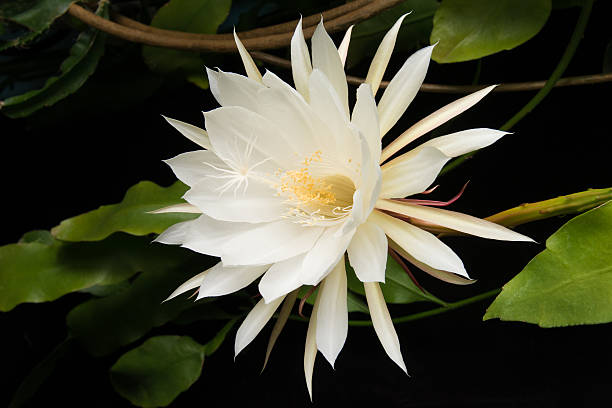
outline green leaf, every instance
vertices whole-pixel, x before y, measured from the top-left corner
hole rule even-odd
[[[171,0],[158,10],[151,23],[152,26],[157,28],[203,34],[211,34],[216,33],[218,27],[228,16],[232,0]],[[204,62],[198,53],[194,52],[174,50],[148,46],[144,46],[142,50],[143,57],[146,63],[152,71],[164,74],[177,74],[183,76],[191,82],[202,88],[208,87],[204,71]]]
[[[392,27],[400,16],[406,13],[410,13],[404,20],[396,41],[395,52],[410,51],[418,48],[427,43],[432,29],[432,18],[438,6],[438,2],[434,0],[407,0],[398,5],[356,25],[352,32],[347,62],[348,66],[352,67],[365,58],[373,56],[387,31]]]
[[[106,297],[89,300],[79,305],[69,312],[66,320],[71,333],[87,351],[96,356],[108,354],[120,347],[137,340],[153,328],[160,326],[175,318],[183,311],[195,305],[195,301],[181,298],[162,303],[172,291],[182,283],[195,274],[193,270],[184,266],[173,269],[159,265],[150,267],[143,273],[135,279],[130,288]],[[185,256],[184,251],[174,247]]]
[[[546,22],[551,10],[551,0],[443,0],[434,17],[434,24],[430,39],[431,44],[438,43],[433,52],[432,57],[436,62],[443,63],[458,62],[476,59],[505,50],[511,49],[527,41],[539,32]]]
[[[19,303],[30,302],[37,303],[54,300],[66,294],[99,285],[110,285],[123,281],[146,267],[147,263],[166,262],[169,247],[152,249],[149,239],[136,239],[120,235],[114,236],[100,243],[65,243],[55,240],[46,230],[25,234],[21,242],[0,247],[0,311],[9,311]]]
[[[39,33],[48,28],[55,19],[64,14],[75,0],[11,0],[0,2],[0,19],[4,20],[8,20],[23,26],[34,32]]]
[[[350,291],[347,294],[348,312],[359,312],[369,314],[369,310],[367,304],[357,295]]]
[[[187,187],[179,181],[168,187],[161,187],[154,183],[147,181],[143,181],[130,188],[121,203],[103,206],[93,211],[76,216],[63,221],[57,226],[52,229],[52,233],[56,238],[66,241],[99,241],[116,232],[123,232],[140,236],[155,233],[160,233],[173,224],[195,218],[196,214],[175,213],[157,214],[149,214],[148,212],[171,205],[183,202],[180,197],[186,192]]]
[[[135,405],[141,407],[152,407],[167,406],[182,392],[188,389],[200,376],[205,356],[205,348],[188,336],[158,336],[149,339],[140,346],[124,354],[112,367],[110,371],[111,382],[118,393]]]
[[[382,291],[386,301],[389,303],[410,303],[424,301],[445,305],[443,301],[416,286],[412,280],[397,262],[392,258],[388,256],[385,277],[385,283],[380,285]],[[362,282],[357,278],[353,269],[348,262],[346,263],[348,288],[352,291],[361,295],[365,295],[365,291]]]
[[[32,90],[23,94],[11,97],[0,103],[0,108],[5,115],[14,118],[27,116],[40,109],[55,103],[78,90],[95,70],[104,50],[106,35],[93,28],[89,28],[81,33],[72,47],[68,56],[61,65],[59,75],[49,78],[41,89]],[[108,3],[103,1],[95,14],[108,18]]]
[[[543,327],[554,327],[571,325],[604,323],[612,321],[612,239],[612,201],[602,206],[575,217],[564,225],[547,240],[545,250],[532,259],[522,272],[505,285],[502,292],[489,307],[484,317],[485,320],[495,318],[533,323]]]

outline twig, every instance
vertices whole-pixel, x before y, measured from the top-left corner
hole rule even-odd
[[[421,87],[421,91],[433,93],[464,94],[475,92],[491,85],[450,85],[423,83]],[[554,87],[561,87],[594,84],[608,82],[612,82],[612,73],[599,74],[569,77],[561,79],[554,84]],[[529,91],[537,90],[543,88],[547,81],[542,80],[540,81],[533,81],[501,84],[494,89],[493,92],[506,92]],[[291,61],[264,52],[256,51],[251,53],[252,57],[266,63],[284,68],[291,69]],[[348,75],[346,77],[348,83],[357,86],[365,82],[365,78]],[[379,87],[384,88],[388,86],[389,81],[382,81]]]
[[[148,45],[181,50],[219,52],[237,52],[236,46],[233,39],[203,38],[179,38],[154,32],[149,32],[115,23],[100,17],[73,3],[68,10],[69,14],[89,25],[117,37],[130,41]],[[374,0],[350,12],[325,22],[326,30],[330,32],[335,32],[355,23],[366,19],[400,3],[403,0]],[[244,39],[243,43],[247,49],[252,50],[271,49],[284,47],[290,44],[293,31]],[[304,35],[307,39],[313,35],[315,27],[311,26],[304,29]]]
[[[161,29],[144,24],[117,13],[112,13],[112,19],[119,24],[141,30],[142,31],[180,38],[221,39],[233,40],[233,34],[200,34]],[[302,27],[309,27],[315,25],[320,21],[322,16],[325,21],[331,20],[342,15],[356,10],[372,2],[372,0],[355,0],[332,9],[308,16],[302,19]],[[293,32],[299,20],[295,20],[287,22],[242,32],[238,33],[241,39],[250,38],[282,33]]]

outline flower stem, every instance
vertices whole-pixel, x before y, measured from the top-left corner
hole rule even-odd
[[[507,131],[509,130],[524,117],[534,109],[548,94],[551,91],[555,84],[561,77],[575,53],[586,28],[592,8],[594,0],[586,0],[581,8],[581,12],[569,42],[559,62],[545,84],[529,102],[518,112],[499,128],[500,130]],[[472,152],[459,157],[446,165],[442,170],[440,174],[442,175],[454,169],[466,161],[474,156],[477,152]]]
[[[395,323],[402,323],[420,319],[436,315],[460,308],[495,296],[500,293],[501,289],[497,288],[477,295],[469,298],[447,304],[447,306],[441,307],[426,311],[399,317],[391,319]],[[349,320],[348,323],[351,326],[372,326],[371,320]]]
[[[600,189],[591,189],[584,191],[533,203],[522,204],[518,206],[495,214],[485,218],[484,219],[510,228],[527,223],[568,214],[579,213],[593,208],[612,200],[612,188],[604,188]],[[449,235],[459,235],[461,233],[436,225],[424,222],[417,219],[410,219],[411,223],[421,228],[433,233]]]

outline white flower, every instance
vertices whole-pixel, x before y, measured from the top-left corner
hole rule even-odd
[[[411,55],[387,86],[378,103],[374,100],[395,43],[403,16],[384,37],[369,69],[366,82],[358,88],[355,106],[350,111],[344,67],[350,35],[350,29],[338,50],[320,23],[312,38],[312,60],[299,22],[291,42],[291,61],[296,90],[268,70],[263,77],[237,37],[236,42],[248,76],[207,70],[210,88],[221,107],[204,113],[207,131],[169,118],[168,122],[204,149],[182,154],[167,161],[179,179],[191,187],[185,195],[186,204],[160,210],[202,213],[198,219],[173,225],[157,238],[158,242],[181,245],[192,250],[221,258],[219,264],[184,283],[169,298],[199,287],[198,298],[225,295],[241,289],[261,277],[258,288],[263,297],[246,318],[237,332],[235,347],[236,355],[255,338],[287,296],[289,304],[284,308],[270,343],[274,342],[302,285],[320,285],[308,328],[304,364],[309,394],[316,349],[333,365],[344,344],[348,330],[347,287],[344,253],[364,286],[374,328],[388,356],[406,372],[399,342],[378,282],[384,282],[388,245],[392,245],[403,257],[432,275],[454,283],[470,282],[460,258],[435,236],[404,220],[413,218],[484,238],[514,241],[531,241],[527,237],[493,223],[459,213],[420,205],[418,201],[396,199],[426,191],[449,159],[492,144],[506,133],[489,129],[471,129],[435,138],[387,162],[391,157],[409,143],[474,105],[493,88],[486,88],[451,103],[415,124],[382,150],[381,139],[395,125],[417,93],[426,74],[433,46],[424,48]]]

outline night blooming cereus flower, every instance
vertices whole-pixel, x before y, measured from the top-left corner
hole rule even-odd
[[[404,146],[479,102],[493,87],[486,88],[451,103],[415,124],[382,150],[381,141],[411,103],[425,78],[433,46],[421,49],[408,58],[376,103],[375,97],[396,41],[403,16],[385,36],[373,59],[365,83],[358,87],[355,106],[349,110],[347,83],[343,67],[350,38],[350,28],[338,49],[320,23],[312,36],[312,61],[299,22],[291,42],[291,62],[295,89],[268,70],[263,77],[237,36],[235,40],[248,76],[207,70],[210,88],[221,107],[204,113],[206,131],[169,118],[168,122],[204,149],[185,153],[167,161],[178,178],[192,188],[183,196],[187,203],[162,209],[157,212],[185,212],[202,213],[197,219],[173,225],[157,238],[158,243],[179,244],[194,251],[222,258],[218,264],[185,282],[169,298],[199,287],[198,298],[228,294],[241,289],[258,279],[262,298],[239,327],[234,345],[236,355],[249,344],[283,303],[268,349],[268,354],[293,307],[301,285],[319,285],[306,336],[304,368],[310,395],[314,362],[318,349],[332,366],[346,341],[348,324],[345,254],[363,284],[374,329],[388,356],[406,372],[399,341],[378,283],[383,282],[389,245],[410,262],[440,279],[459,284],[471,282],[460,258],[434,235],[408,222],[412,218],[483,238],[513,241],[532,241],[527,237],[493,223],[459,213],[421,205],[430,202],[403,198],[426,191],[449,159],[492,144],[506,133],[484,128],[466,130],[433,139],[389,161]]]

